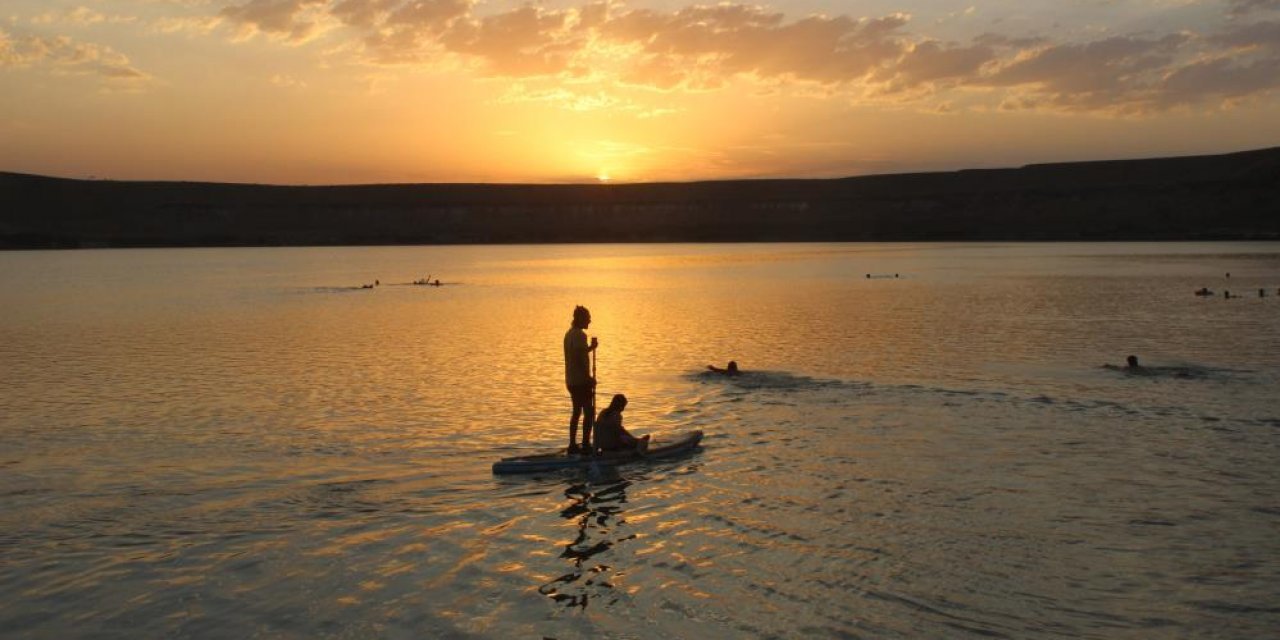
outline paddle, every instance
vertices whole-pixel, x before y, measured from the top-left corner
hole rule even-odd
[[[596,355],[597,349],[591,349],[592,368],[591,375],[593,381],[592,386],[593,401],[590,410],[592,414],[591,418],[593,426],[596,413],[596,392],[598,385],[596,362]],[[596,434],[592,432],[593,444]],[[592,450],[587,453],[590,454],[594,451],[594,444]]]
[[[591,349],[592,361],[592,371],[591,373],[593,382],[592,387],[593,396],[592,409],[593,413],[595,411],[596,403],[596,390],[598,386],[596,363],[596,353],[597,349]]]

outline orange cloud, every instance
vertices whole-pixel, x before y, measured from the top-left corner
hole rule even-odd
[[[569,83],[597,82],[592,90],[528,91],[531,100],[591,105],[601,101],[558,100],[565,95],[600,95],[619,87],[699,91],[713,90],[739,79],[847,94],[849,100],[890,100],[934,111],[939,103],[955,109],[955,102],[933,99],[943,92],[968,88],[988,90],[985,99],[1004,108],[1121,113],[1135,113],[1268,94],[1280,83],[1267,76],[1280,59],[1280,22],[1254,21],[1214,34],[1115,35],[1091,40],[1062,42],[990,33],[965,42],[944,42],[912,32],[906,12],[870,17],[812,15],[795,18],[760,6],[730,3],[665,10],[594,1],[567,10],[528,5],[481,14],[470,0],[250,0],[218,14],[245,33],[265,33],[294,44],[316,37],[327,19],[344,26],[341,37],[351,39],[362,62],[377,65],[427,65],[452,60],[474,63],[474,69],[487,76]],[[1226,9],[1232,21],[1280,7],[1280,0],[1234,0]]]
[[[320,28],[318,21],[311,16],[312,10],[326,12],[328,0],[251,0],[243,5],[229,6],[223,9],[219,15],[240,27],[240,38],[250,37],[257,33],[262,33],[279,38],[290,43],[300,43],[308,41],[319,34]]]
[[[56,73],[78,75],[96,75],[117,88],[135,88],[151,80],[150,75],[132,66],[128,57],[106,45],[79,41],[67,36],[12,35],[0,30],[0,67],[18,68],[45,67]]]

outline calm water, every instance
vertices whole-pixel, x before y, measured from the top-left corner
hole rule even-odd
[[[1258,638],[1280,630],[1280,244],[879,245],[696,245],[159,250],[0,253],[0,630],[15,637],[473,637]],[[627,423],[638,433],[699,427],[708,433],[702,452],[597,476],[578,472],[523,478],[493,477],[489,465],[498,457],[564,443],[568,400],[562,381],[561,339],[575,303],[592,308],[602,394],[628,393]],[[737,380],[709,378],[698,371],[733,358],[751,373]],[[1104,368],[1132,352],[1154,369],[1142,377]],[[445,287],[400,285],[431,274]],[[1203,285],[1220,295],[1192,296]]]

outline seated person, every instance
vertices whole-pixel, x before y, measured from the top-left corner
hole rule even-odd
[[[650,439],[649,434],[637,439],[622,426],[622,412],[627,404],[627,398],[622,394],[618,394],[613,397],[610,405],[601,411],[595,421],[594,428],[594,444],[602,451],[634,450],[641,454],[646,453]]]
[[[736,361],[729,361],[727,367],[722,369],[713,365],[708,365],[707,369],[712,372],[730,376],[736,376],[741,374]]]

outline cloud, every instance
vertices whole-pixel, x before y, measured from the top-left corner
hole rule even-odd
[[[283,88],[296,89],[302,89],[307,87],[307,83],[291,75],[275,74],[270,79],[270,83],[275,86]]]
[[[210,33],[224,22],[224,18],[219,15],[202,15],[198,16],[170,17],[159,18],[151,22],[150,29],[155,32],[168,34],[183,33],[194,35],[206,35]]]
[[[564,84],[546,88],[531,88],[521,81],[510,86],[496,102],[500,104],[535,103],[548,104],[564,110],[580,112],[607,110],[613,113],[630,113],[641,119],[655,118],[677,113],[677,109],[666,107],[654,107],[627,96],[625,91],[607,91],[599,89],[579,90]]]
[[[747,75],[762,79],[786,78],[824,84],[836,84],[858,80],[905,51],[909,44],[900,30],[910,18],[902,13],[873,19],[856,19],[846,16],[812,16],[788,22],[783,14],[768,12],[756,6],[723,4],[710,7],[694,6],[670,14],[652,10],[630,10],[608,18],[598,26],[599,37],[635,48],[639,56],[630,80],[670,88],[694,77]]]
[[[322,14],[329,0],[250,0],[244,4],[225,7],[219,15],[239,27],[237,38],[246,39],[260,33],[294,44],[304,43],[318,36],[322,32],[317,14]]]
[[[516,76],[542,75],[558,73],[567,69],[571,57],[582,44],[566,31],[569,15],[562,11],[547,11],[528,5],[514,10],[484,17],[478,20],[459,20],[443,35],[442,42],[451,52],[475,56],[484,61],[490,71],[499,75]]]
[[[1272,21],[1268,22],[1261,22],[1230,29],[1209,38],[1211,42],[1235,49],[1280,49],[1280,22]]]
[[[1262,22],[1230,29],[1205,40],[1218,47],[1187,63],[1172,69],[1163,79],[1159,87],[1159,104],[1166,107],[1192,104],[1211,99],[1220,99],[1231,102],[1273,92],[1280,88],[1280,22]]]
[[[1125,81],[1167,64],[1178,46],[1187,40],[1187,36],[1175,34],[1155,40],[1121,36],[1084,43],[1074,43],[1046,46],[1021,59],[1011,62],[995,73],[984,79],[984,83],[1002,86],[1036,84],[1051,92],[1062,93],[1093,92],[1103,90],[1112,90],[1125,85]]]
[[[1167,76],[1160,85],[1159,101],[1161,106],[1174,106],[1198,102],[1212,97],[1235,99],[1280,88],[1280,79],[1277,75],[1277,70],[1280,66],[1280,59],[1255,60],[1241,63],[1226,59],[1199,61],[1180,67]]]
[[[1229,0],[1228,5],[1228,14],[1237,17],[1257,12],[1276,10],[1280,10],[1280,0]]]
[[[60,75],[83,75],[96,76],[103,80],[105,87],[116,89],[138,89],[153,80],[151,76],[133,66],[127,56],[105,45],[79,41],[67,36],[14,35],[0,30],[0,68],[27,68],[42,67]]]
[[[109,16],[85,6],[79,6],[61,11],[48,11],[31,18],[31,24],[40,25],[65,24],[79,26],[85,26],[107,22],[112,23],[129,23],[138,20],[133,16]]]
[[[239,38],[263,31],[294,42],[313,37],[316,18],[303,18],[306,11],[324,12],[357,35],[366,62],[389,65],[438,63],[444,57],[476,63],[487,75],[522,78],[566,73],[581,76],[603,67],[617,67],[616,75],[626,82],[658,88],[706,88],[722,85],[728,78],[740,75],[766,79],[784,78],[832,85],[856,80],[905,51],[910,43],[899,30],[910,20],[904,13],[872,18],[809,16],[794,20],[756,6],[724,3],[712,6],[691,6],[672,12],[593,2],[569,9],[551,9],[531,4],[479,15],[470,0],[255,0],[225,9],[220,15],[247,30]]]
[[[1120,36],[1089,42],[1045,46],[1008,63],[993,73],[973,79],[972,84],[1000,87],[1019,87],[1029,90],[1035,105],[1052,105],[1071,110],[1107,110],[1115,106],[1121,110],[1140,109],[1150,98],[1146,95],[1161,71],[1167,69],[1174,60],[1180,46],[1188,42],[1189,35],[1172,34],[1154,39]]]
[[[377,20],[395,6],[395,0],[343,0],[332,6],[331,14],[346,24],[358,27],[372,27]]]
[[[577,110],[602,108],[639,113],[632,101],[616,99],[628,91],[710,91],[741,81],[799,95],[843,96],[850,101],[888,101],[933,111],[998,105],[1002,108],[1129,114],[1264,95],[1276,88],[1266,73],[1280,57],[1280,23],[1260,19],[1261,12],[1280,8],[1280,0],[1229,0],[1222,30],[1113,34],[1067,40],[992,32],[962,41],[943,41],[913,32],[911,17],[903,12],[871,17],[844,15],[792,15],[762,6],[729,2],[672,9],[634,8],[613,0],[585,2],[571,7],[530,4],[503,8],[467,0],[240,0],[203,23],[173,21],[157,28],[208,32],[220,23],[233,26],[237,40],[260,34],[294,46],[328,35],[340,41],[326,55],[354,55],[358,63],[374,67],[406,66],[465,67],[482,76],[526,82],[537,89],[516,91],[503,98],[555,104]]]
[[[983,42],[965,46],[947,45],[931,40],[915,44],[899,58],[893,66],[882,73],[881,77],[899,86],[914,87],[924,83],[958,80],[975,76],[985,66],[998,60],[998,51],[992,44]]]
[[[362,43],[364,53],[368,61],[378,64],[413,64],[427,62],[437,57],[444,49],[440,39],[453,22],[468,14],[471,4],[466,0],[416,0],[401,4],[385,0],[344,0],[335,7],[335,15],[349,26],[365,28],[367,33]]]
[[[1051,45],[1033,52],[987,76],[973,79],[974,84],[1015,88],[1002,104],[1002,109],[1045,109],[1140,114],[1184,107],[1227,105],[1272,94],[1280,89],[1280,23],[1262,22],[1229,29],[1209,36],[1181,33],[1155,38],[1118,37],[1080,44]]]

